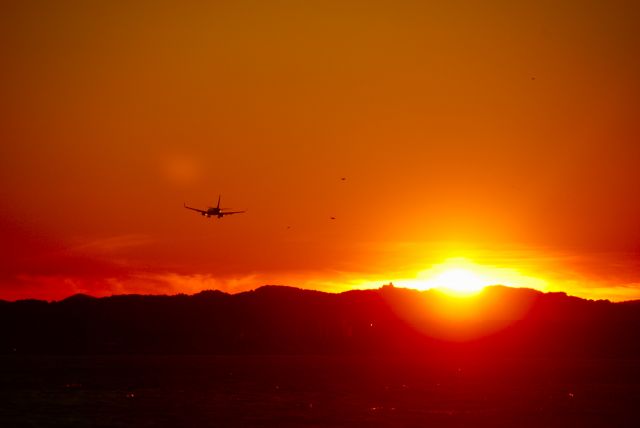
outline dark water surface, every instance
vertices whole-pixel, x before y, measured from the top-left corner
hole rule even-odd
[[[0,427],[383,427],[640,427],[640,360],[495,360],[480,362],[471,358],[417,359],[413,358],[312,356],[85,356],[80,357],[0,356]]]

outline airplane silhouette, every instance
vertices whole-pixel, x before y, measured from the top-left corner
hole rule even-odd
[[[202,210],[188,206],[184,202],[184,207],[191,210],[201,213],[201,215],[205,216],[209,219],[212,215],[218,218],[221,218],[226,215],[237,214],[247,212],[245,211],[224,211],[223,212],[224,208],[220,208],[220,204],[221,196],[219,195],[218,201],[216,207],[209,207],[205,210]]]

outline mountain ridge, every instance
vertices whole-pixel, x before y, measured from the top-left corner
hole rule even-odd
[[[253,290],[232,294],[216,290],[205,290],[192,295],[116,295],[99,298],[80,294],[59,301],[49,302],[30,299],[0,304],[0,354],[52,354],[175,353],[184,354],[338,353],[434,353],[462,349],[510,355],[579,355],[587,357],[612,356],[640,357],[640,302],[611,302],[607,300],[588,300],[561,293],[544,293],[535,290],[496,286],[488,287],[476,297],[455,298],[433,290],[420,291],[388,285],[375,289],[330,293],[287,286],[266,285]]]
[[[34,301],[52,303],[57,303],[69,300],[75,300],[106,299],[114,297],[127,296],[162,297],[170,297],[183,296],[192,297],[209,294],[210,293],[228,295],[230,296],[257,292],[261,293],[270,290],[285,290],[326,294],[333,295],[339,295],[351,293],[374,291],[390,288],[397,290],[406,290],[411,292],[424,293],[444,293],[436,289],[421,290],[413,288],[396,286],[392,284],[387,284],[375,289],[354,289],[337,292],[325,291],[286,285],[265,284],[253,289],[232,293],[216,289],[206,289],[190,294],[183,293],[169,294],[154,294],[126,293],[103,296],[96,296],[80,292],[58,300],[47,300],[31,298],[16,299],[12,301],[0,299],[0,303],[12,303],[28,301]],[[572,295],[562,291],[551,291],[545,292],[525,287],[513,287],[499,284],[495,284],[484,287],[481,293],[485,293],[492,290],[500,289],[517,290],[525,292],[562,296],[578,299],[582,301],[599,302],[609,302],[614,304],[627,303],[635,303],[640,302],[640,299],[636,299],[614,302],[608,299],[590,299]],[[459,299],[466,299],[470,297],[463,296]]]

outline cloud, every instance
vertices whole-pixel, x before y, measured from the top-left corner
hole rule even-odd
[[[562,291],[568,294],[577,296],[588,299],[597,300],[624,301],[640,299],[640,283],[606,284],[599,282],[584,281],[579,281],[565,282],[554,287],[551,291]]]
[[[192,274],[188,275],[172,272],[158,273],[134,272],[115,276],[43,274],[19,274],[9,278],[5,278],[0,285],[0,298],[11,300],[27,298],[33,298],[47,300],[59,300],[78,293],[86,294],[98,297],[122,294],[163,294],[170,295],[183,293],[192,294],[205,290],[219,290],[230,293],[234,293],[254,289],[265,284],[256,277],[252,275],[232,277],[220,277],[208,274]]]
[[[252,289],[264,285],[256,275],[234,276],[223,277],[210,274],[182,274],[171,272],[164,273],[141,273],[131,276],[128,280],[126,285],[129,287],[134,286],[138,289],[143,288],[148,288],[155,291],[169,294],[184,293],[189,294],[196,293],[203,290],[219,290],[230,293],[235,293]]]
[[[155,241],[147,235],[139,234],[126,234],[124,235],[119,235],[98,239],[84,243],[78,245],[69,249],[68,252],[79,252],[93,254],[114,253],[126,249],[134,248],[149,245]]]

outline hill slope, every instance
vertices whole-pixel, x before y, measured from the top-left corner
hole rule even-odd
[[[616,303],[584,300],[559,293],[543,293],[532,290],[496,286],[487,288],[480,296],[472,299],[454,299],[432,291],[419,291],[386,286],[377,290],[355,291],[335,294],[278,286],[265,286],[253,291],[232,295],[217,291],[206,291],[195,295],[158,296],[124,295],[101,298],[79,295],[57,302],[26,300],[14,302],[0,302],[0,353],[47,353],[62,354],[107,353],[250,354],[256,353],[385,354],[469,352],[522,356],[543,356],[631,357],[640,356],[640,302]]]

